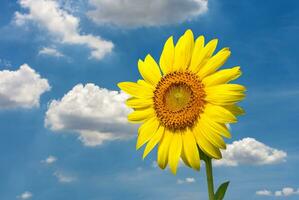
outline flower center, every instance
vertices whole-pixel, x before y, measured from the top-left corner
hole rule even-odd
[[[188,127],[192,127],[202,112],[205,104],[205,99],[204,101],[205,94],[203,85],[196,75],[190,72],[173,72],[163,77],[157,85],[154,94],[154,107],[158,118],[163,125],[167,128],[173,130],[179,130],[184,129]]]
[[[165,100],[165,104],[168,108],[169,110],[174,112],[179,111],[185,108],[188,104],[192,95],[192,91],[189,86],[181,84],[172,84],[165,93],[165,97],[164,95]]]

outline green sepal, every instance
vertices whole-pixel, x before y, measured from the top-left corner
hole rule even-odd
[[[197,146],[199,153],[200,159],[206,162],[208,159],[212,159],[208,156]]]
[[[229,184],[229,181],[222,183],[217,190],[215,194],[215,200],[223,200],[227,189]]]

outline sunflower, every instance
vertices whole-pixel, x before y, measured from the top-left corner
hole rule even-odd
[[[238,78],[241,74],[240,67],[238,66],[228,69],[218,70],[226,61],[231,53],[230,48],[223,48],[213,56],[218,40],[214,39],[205,44],[203,36],[199,36],[195,41],[191,30],[187,30],[179,39],[176,45],[174,45],[173,36],[169,37],[164,46],[158,65],[151,55],[147,55],[144,60],[138,60],[138,69],[143,79],[136,82],[122,82],[118,84],[119,88],[131,96],[126,102],[127,106],[131,107],[134,111],[128,115],[129,122],[136,123],[142,123],[138,130],[138,137],[136,147],[137,150],[146,144],[143,156],[144,159],[157,145],[157,162],[160,168],[164,169],[168,165],[173,173],[176,173],[178,164],[181,158],[186,165],[196,170],[200,170],[200,151],[211,158],[218,159],[222,157],[220,149],[226,149],[226,144],[223,137],[228,138],[232,137],[226,124],[238,122],[236,116],[243,114],[243,109],[235,104],[241,101],[245,96],[245,87],[241,85],[229,83],[229,82]]]

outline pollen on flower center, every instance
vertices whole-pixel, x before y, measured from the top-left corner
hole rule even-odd
[[[185,108],[187,106],[191,99],[190,99],[192,95],[192,91],[189,86],[188,86],[184,84],[172,84],[165,93],[164,97],[165,99],[165,104],[168,108],[170,111],[174,111],[175,112]]]
[[[160,121],[165,127],[169,129],[174,130],[184,129],[188,127],[192,127],[195,123],[203,109],[205,104],[204,98],[205,94],[203,85],[196,75],[190,72],[173,72],[163,77],[157,85],[154,94],[154,106],[156,114]]]

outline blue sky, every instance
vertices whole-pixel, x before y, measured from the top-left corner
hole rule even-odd
[[[238,65],[242,67],[243,75],[238,82],[248,87],[247,97],[242,104],[247,114],[241,117],[238,124],[232,126],[233,138],[226,141],[237,149],[244,144],[248,151],[242,149],[225,163],[214,168],[216,185],[226,180],[232,181],[225,199],[234,200],[248,200],[287,199],[294,200],[299,198],[299,178],[297,166],[299,165],[299,139],[297,127],[299,108],[298,102],[299,98],[298,65],[299,1],[245,1],[231,0],[227,1],[211,0],[167,1],[163,4],[153,0],[150,8],[147,2],[130,0],[124,5],[101,0],[80,1],[68,0],[53,1],[43,0],[22,0],[18,1],[2,0],[0,5],[0,86],[0,125],[1,129],[0,150],[0,199],[6,200],[21,199],[54,200],[70,199],[75,200],[109,200],[126,199],[133,200],[168,199],[183,200],[207,198],[204,168],[199,173],[185,167],[180,167],[177,176],[173,176],[169,170],[163,171],[154,166],[155,152],[142,162],[142,151],[135,152],[135,140],[136,128],[122,121],[128,110],[120,103],[126,97],[117,90],[116,83],[127,80],[137,80],[139,76],[136,65],[139,58],[143,58],[150,52],[157,61],[166,38],[172,35],[177,39],[187,28],[191,28],[196,36],[203,35],[208,39],[219,38],[219,48],[227,46],[231,47],[232,55],[225,67]],[[44,10],[45,5],[55,9],[45,12],[34,12]],[[229,162],[234,162],[236,166],[227,166]],[[254,155],[249,153],[255,150],[260,153]],[[293,192],[285,188],[294,188]]]

